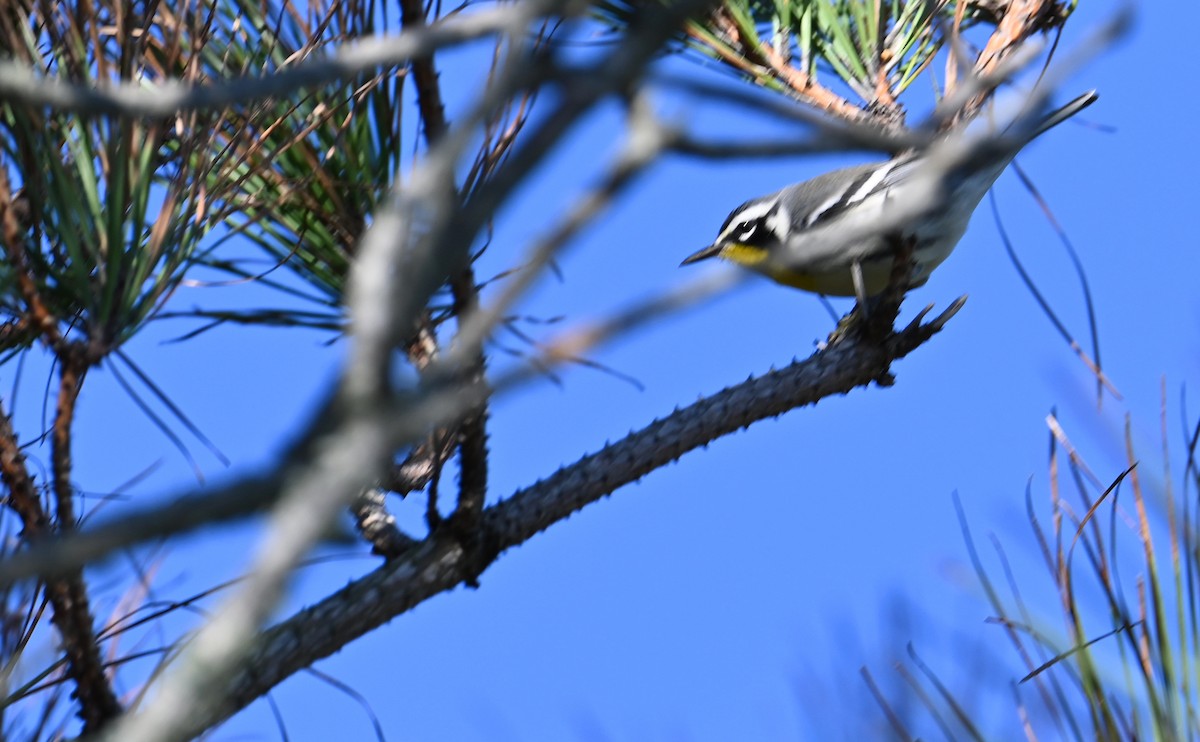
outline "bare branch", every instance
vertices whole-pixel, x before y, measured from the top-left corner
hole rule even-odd
[[[293,66],[261,76],[247,77],[202,85],[191,85],[173,81],[152,85],[136,82],[115,83],[103,89],[76,85],[41,75],[23,65],[0,59],[0,99],[33,105],[46,106],[65,112],[146,117],[158,117],[190,110],[211,109],[245,105],[259,99],[285,96],[298,89],[352,78],[366,70],[403,65],[439,49],[448,48],[497,33],[519,33],[535,19],[556,13],[571,14],[570,0],[525,0],[517,3],[475,13],[463,13],[422,28],[405,31],[393,36],[359,41],[345,46],[329,57],[307,59]]]
[[[419,0],[401,0],[402,34],[350,44],[321,59],[309,58],[265,75],[203,85],[118,83],[99,89],[76,86],[0,61],[0,100],[96,115],[157,116],[188,110],[237,107],[388,66],[410,64],[427,140],[426,155],[374,214],[353,255],[349,284],[350,353],[337,385],[286,456],[263,475],[130,514],[82,533],[56,539],[8,419],[0,409],[0,474],[30,538],[48,536],[0,566],[0,585],[30,574],[51,575],[48,590],[87,732],[100,731],[112,740],[188,739],[219,723],[294,673],[440,592],[475,581],[502,554],[600,498],[731,431],[861,386],[892,384],[891,366],[940,331],[962,302],[926,323],[927,309],[901,331],[893,327],[907,279],[907,261],[897,261],[884,312],[803,360],[702,399],[488,507],[487,406],[494,396],[531,379],[549,365],[577,359],[599,344],[730,285],[732,270],[652,298],[544,344],[534,358],[487,376],[483,342],[541,272],[629,184],[668,150],[709,158],[771,156],[852,147],[897,151],[934,142],[936,126],[913,132],[837,123],[811,111],[794,115],[816,132],[808,141],[708,142],[656,121],[638,90],[652,61],[683,23],[711,0],[643,4],[617,45],[582,64],[566,62],[529,41],[527,30],[539,20],[579,10],[577,0],[525,0],[478,13],[472,9],[431,24]],[[139,711],[101,729],[121,709],[103,673],[79,565],[128,545],[269,509],[269,520],[249,575],[155,683]],[[497,211],[596,104],[613,97],[630,104],[629,142],[611,168],[531,249],[526,264],[491,307],[480,309],[471,252]],[[387,564],[269,630],[262,631],[298,564],[347,506]],[[477,101],[451,126],[446,119],[433,53],[491,34],[506,51]],[[932,145],[928,168],[887,216],[900,222],[938,202],[947,172],[1004,140],[954,140]],[[430,485],[430,534],[420,542],[398,530],[378,487],[404,447],[415,447],[400,487]],[[60,517],[73,524],[70,421],[86,359],[63,367],[53,445],[53,487]],[[960,109],[1007,78],[1021,61],[1006,48],[958,87]],[[439,524],[435,498],[439,469],[458,445],[462,474],[456,515]],[[427,331],[435,343],[418,381],[398,389],[393,366],[408,340]],[[38,331],[66,362],[59,324],[21,284],[25,330]],[[459,330],[449,352],[437,349],[430,303],[448,285]],[[767,44],[753,63],[769,68],[820,104],[819,90]],[[8,254],[21,249],[7,193],[0,193],[0,218]],[[547,115],[526,119],[523,105],[543,86],[557,86]],[[482,128],[485,142],[465,194],[455,181]],[[855,121],[866,115],[838,99],[825,99],[826,109]],[[494,139],[518,98],[523,106],[513,129]],[[1013,0],[1005,9],[1043,5],[1039,0]],[[877,97],[890,101],[882,69]],[[1038,89],[1034,109],[1051,93],[1049,85]],[[944,108],[933,121],[949,122]]]
[[[46,540],[0,562],[0,586],[28,577],[61,575],[84,564],[95,562],[122,548],[156,538],[188,532],[206,524],[217,523],[257,513],[277,502],[285,482],[303,478],[312,459],[318,455],[322,438],[312,433],[291,448],[278,469],[262,476],[248,477],[218,489],[185,493],[166,498],[167,504],[136,512],[126,512],[117,518],[61,539]],[[628,308],[601,322],[575,328],[547,345],[536,358],[500,374],[487,386],[464,387],[454,384],[411,393],[375,411],[388,420],[387,432],[398,445],[414,444],[424,439],[430,430],[456,418],[481,399],[513,389],[526,382],[539,378],[545,369],[563,361],[569,361],[613,338],[728,289],[731,285],[745,279],[745,275],[730,268]],[[335,416],[323,409],[307,427],[321,432]],[[449,368],[439,378],[456,378]]]
[[[473,348],[479,348],[501,320],[542,274],[544,270],[560,253],[564,246],[608,207],[612,200],[665,151],[683,137],[680,131],[662,126],[649,109],[649,102],[639,95],[631,101],[627,141],[601,182],[581,198],[563,218],[541,239],[532,247],[499,296],[487,309],[467,316],[457,338],[457,346],[451,349],[444,362],[452,366],[465,364]]]
[[[59,391],[52,433],[52,466],[58,528],[63,531],[73,531],[76,527],[76,517],[74,505],[75,492],[71,482],[72,463],[71,446],[76,403],[87,366],[85,345],[67,342],[58,357],[60,373]]]
[[[892,362],[910,353],[940,330],[961,305],[961,299],[932,321],[922,324],[918,320],[875,345],[854,337],[820,351],[808,358],[705,398],[613,443],[485,510],[482,523],[487,547],[482,564],[447,534],[433,535],[414,550],[264,633],[242,670],[229,680],[229,704],[206,723],[206,728],[228,717],[295,672],[324,657],[429,598],[473,578],[504,551],[518,545],[589,504],[694,449],[755,422],[886,377]]]
[[[23,233],[21,213],[27,206],[22,207],[12,190],[6,170],[0,167],[0,237],[3,241],[3,249],[13,272],[21,295],[26,305],[26,324],[36,328],[45,343],[56,350],[61,350],[65,343],[59,325],[59,319],[52,314],[44,302],[29,270]]]
[[[459,452],[460,476],[460,494],[454,520],[455,527],[465,534],[474,530],[486,495],[488,471],[487,427],[488,409],[485,401],[466,413],[454,426],[453,436]],[[432,148],[443,138],[448,130],[438,74],[432,54],[414,58],[412,68],[427,146]],[[473,266],[468,262],[447,281],[453,298],[453,315],[459,318],[468,317],[477,310],[478,294]],[[427,21],[423,0],[400,0],[401,20],[404,28],[423,28]],[[486,361],[480,345],[475,350],[465,371],[467,384],[474,385],[482,383],[486,374]],[[462,196],[456,192],[456,199]]]
[[[480,189],[481,201],[457,210],[452,186],[455,166],[476,124],[517,89],[513,84],[529,78],[529,58],[514,51],[503,79],[460,128],[445,137],[411,179],[407,191],[397,195],[393,207],[380,213],[364,237],[351,277],[348,304],[353,320],[354,340],[336,397],[319,423],[325,434],[316,436],[313,459],[299,467],[301,476],[286,479],[267,533],[245,583],[204,626],[163,681],[153,704],[135,716],[124,717],[105,730],[105,738],[133,742],[169,739],[190,739],[225,702],[222,692],[225,677],[246,659],[252,637],[273,609],[293,568],[325,531],[338,511],[381,477],[395,448],[406,441],[389,434],[388,402],[392,351],[411,330],[433,291],[465,264],[476,232],[565,132],[600,99],[629,89],[653,55],[700,2],[693,0],[646,11],[645,17],[582,84],[575,85],[542,125],[541,137],[535,136]],[[465,549],[468,563],[481,563],[487,553],[486,539],[471,538]],[[484,399],[467,394],[468,404],[480,404]],[[422,223],[433,227],[422,235]]]
[[[121,712],[121,707],[104,672],[104,664],[96,639],[95,626],[82,573],[78,570],[73,570],[46,582],[45,593],[53,608],[51,619],[58,631],[66,659],[66,672],[75,684],[74,694],[79,702],[78,716],[83,720],[85,732],[97,731]],[[37,490],[17,442],[10,417],[0,408],[0,478],[9,492],[5,503],[21,517],[24,537],[28,540],[44,538],[51,533],[51,523],[39,500]]]
[[[377,488],[370,488],[357,498],[351,506],[351,513],[356,517],[356,524],[363,537],[372,545],[374,553],[389,559],[397,557],[420,542],[402,533],[386,506],[386,492]]]
[[[123,546],[156,536],[182,532],[206,523],[238,517],[261,510],[278,499],[282,481],[300,471],[313,453],[314,441],[304,437],[279,471],[265,477],[251,478],[203,496],[179,496],[160,509],[124,515],[120,520],[80,534],[49,549],[34,549],[0,564],[0,581],[9,581],[33,574],[55,574]],[[400,279],[421,287],[395,291],[400,300],[408,305],[399,313],[409,315],[425,305],[431,292],[450,271],[449,260],[462,260],[473,235],[451,240],[472,227],[470,220],[484,215],[484,202],[502,199],[545,148],[542,135],[556,136],[569,125],[568,116],[579,115],[588,101],[597,99],[604,91],[594,85],[605,77],[595,74],[587,76],[592,86],[571,87],[577,97],[564,100],[532,138],[532,145],[519,151],[498,176],[480,188],[480,196],[455,214],[454,222],[439,236],[437,249],[424,240],[416,251],[436,256],[441,268],[404,272]],[[483,401],[472,392],[426,389],[423,393],[437,392],[418,404],[412,397],[388,406],[397,420],[389,429],[396,445],[417,444],[433,425],[443,424],[462,412],[464,400]],[[939,144],[929,166],[908,191],[910,197],[894,204],[888,215],[899,222],[935,201],[946,171],[975,157],[984,149],[1004,146],[1004,140],[980,138],[969,141],[953,140]],[[597,192],[589,196],[534,250],[535,261],[545,261],[606,200],[606,193],[637,171],[639,161],[673,140],[669,130],[650,128],[665,139],[617,167]],[[413,179],[401,207],[411,210],[418,193],[434,193],[452,174],[453,153],[463,148],[471,126],[463,126],[448,135]],[[501,310],[470,318],[459,348],[438,361],[434,379],[460,379],[471,345],[480,342]],[[362,262],[397,249],[406,223],[393,208],[380,213],[361,245]],[[538,363],[568,360],[605,338],[588,331],[574,333],[570,344],[556,343]],[[382,307],[365,304],[363,312],[354,316],[358,333],[395,333],[393,322]],[[532,372],[527,368],[493,381],[493,391],[529,377]],[[360,343],[357,348],[375,348],[376,362],[386,364],[390,342]],[[386,261],[363,270],[362,275],[378,281],[392,273]],[[632,74],[617,50],[607,66],[608,74]],[[467,123],[481,121],[489,107],[483,102]],[[347,370],[350,375],[368,366],[360,359]],[[410,256],[417,266],[429,266],[430,258]],[[619,321],[606,324],[606,333],[625,327]],[[498,310],[514,299],[515,295],[502,297]],[[318,420],[309,429],[318,430],[325,424]],[[372,372],[373,383],[386,376]],[[391,295],[386,287],[374,295]]]

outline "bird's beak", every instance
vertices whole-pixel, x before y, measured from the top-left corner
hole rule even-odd
[[[686,258],[681,262],[681,266],[718,256],[723,247],[717,244],[713,244],[702,249],[694,253]]]

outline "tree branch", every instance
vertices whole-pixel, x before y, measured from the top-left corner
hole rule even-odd
[[[746,381],[688,406],[565,468],[483,511],[484,562],[477,562],[453,536],[436,533],[415,549],[265,632],[240,670],[229,679],[228,704],[205,721],[205,729],[218,724],[297,671],[341,649],[348,642],[371,631],[431,597],[470,580],[503,553],[604,496],[699,447],[756,422],[881,379],[888,383],[891,364],[919,347],[940,330],[963,303],[961,299],[929,323],[921,322],[928,309],[905,328],[873,344],[853,335],[785,368]]]
[[[350,278],[347,304],[353,320],[353,343],[334,398],[311,432],[316,441],[316,455],[285,482],[251,571],[236,594],[220,606],[159,684],[155,702],[136,715],[124,717],[106,731],[106,738],[126,742],[191,738],[231,705],[226,695],[228,677],[246,668],[255,634],[281,596],[285,582],[302,557],[327,530],[337,511],[379,480],[397,447],[412,442],[395,434],[407,421],[390,422],[387,403],[392,399],[392,356],[439,285],[469,262],[470,247],[483,224],[560,139],[585,113],[605,97],[629,90],[651,59],[687,16],[701,8],[701,0],[686,0],[647,10],[640,23],[632,24],[628,37],[597,66],[592,76],[572,86],[541,128],[545,138],[534,138],[479,189],[476,202],[457,209],[457,200],[450,200],[456,165],[478,122],[519,89],[520,82],[539,79],[538,61],[519,53],[511,54],[504,81],[484,94],[462,125],[437,145],[411,178],[407,190],[395,194],[391,208],[380,211],[363,238]],[[477,544],[489,540],[473,538],[466,562],[468,571],[495,558]],[[469,405],[482,403],[469,386],[464,397]],[[463,550],[459,535],[450,533],[456,550]],[[414,411],[425,395],[413,394]]]
[[[408,536],[400,530],[386,505],[386,493],[378,488],[370,488],[356,499],[350,508],[362,537],[371,544],[373,553],[388,559],[395,558],[420,542]]]
[[[26,257],[22,225],[21,208],[14,197],[6,170],[0,167],[0,237],[3,241],[3,250],[11,266],[20,294],[26,305],[25,316],[28,325],[37,329],[43,341],[57,352],[62,352],[66,342],[59,328],[58,320],[47,307],[30,271]]]
[[[52,434],[52,455],[53,485],[56,502],[56,511],[59,530],[72,531],[76,528],[77,522],[74,505],[74,489],[71,483],[72,460],[71,453],[72,426],[75,414],[75,408],[84,375],[87,367],[86,346],[75,343],[67,343],[58,357],[60,372],[60,383]]]
[[[485,11],[460,14],[423,28],[353,43],[324,59],[312,59],[257,77],[246,77],[199,85],[168,81],[155,85],[147,85],[142,82],[115,82],[102,88],[76,85],[41,75],[23,65],[0,60],[0,99],[38,106],[48,106],[62,112],[150,117],[174,115],[183,111],[242,106],[259,99],[285,96],[298,89],[352,78],[368,69],[402,65],[438,49],[448,48],[500,32],[520,33],[532,20],[563,10],[561,2],[528,0]]]
[[[475,529],[486,493],[488,472],[487,427],[488,409],[486,400],[470,410],[455,424],[452,431],[459,451],[460,477],[460,492],[454,520],[455,525],[467,539]],[[448,128],[437,70],[431,53],[414,58],[412,62],[413,79],[427,146],[434,147],[447,134]],[[448,282],[453,300],[453,314],[460,323],[478,310],[478,293],[473,266],[467,262]],[[400,0],[401,22],[406,29],[420,29],[426,26],[427,20],[422,0]],[[483,383],[486,373],[486,361],[480,345],[475,351],[466,370],[468,385]]]
[[[46,581],[45,593],[53,608],[51,619],[58,631],[66,661],[66,673],[76,685],[72,694],[79,702],[78,716],[84,721],[84,733],[96,732],[121,713],[121,707],[104,672],[104,663],[97,644],[93,618],[81,571],[77,569]],[[8,490],[7,505],[21,518],[24,540],[29,541],[50,535],[53,527],[38,497],[37,489],[19,447],[10,417],[0,408],[0,477]]]

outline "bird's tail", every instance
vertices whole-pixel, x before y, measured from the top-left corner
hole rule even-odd
[[[1033,139],[1050,129],[1075,115],[1095,102],[1098,98],[1098,94],[1093,90],[1081,95],[1044,117],[1033,129],[1028,139]]]

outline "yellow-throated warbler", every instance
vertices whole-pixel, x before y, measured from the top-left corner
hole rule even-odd
[[[895,246],[901,241],[912,242],[914,265],[911,286],[921,285],[949,255],[964,234],[971,215],[993,183],[1023,147],[1044,132],[1081,111],[1098,98],[1090,91],[1018,132],[985,138],[952,151],[936,146],[887,161],[839,169],[742,204],[729,215],[713,243],[684,259],[685,265],[716,256],[763,274],[782,284],[825,295],[865,297],[880,293],[888,283]],[[906,188],[924,186],[919,199],[906,199]],[[935,161],[942,154],[946,162]]]

